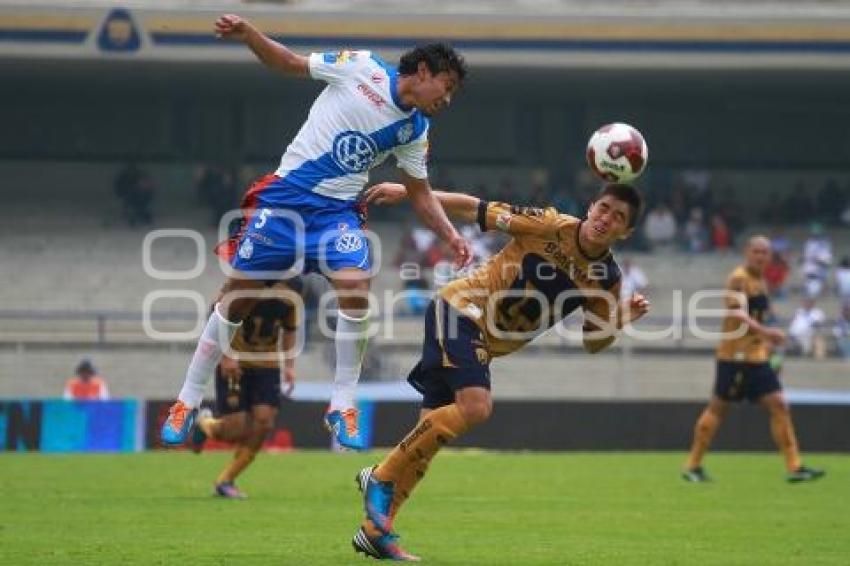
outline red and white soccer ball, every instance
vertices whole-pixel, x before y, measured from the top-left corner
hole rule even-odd
[[[648,147],[642,135],[636,128],[624,123],[613,123],[600,127],[590,138],[587,148],[587,161],[593,171],[602,179],[609,182],[628,183],[637,178],[645,169],[648,159]]]

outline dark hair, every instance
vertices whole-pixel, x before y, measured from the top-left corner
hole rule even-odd
[[[404,53],[401,57],[398,69],[401,75],[413,75],[418,71],[419,63],[424,61],[432,75],[441,72],[455,72],[461,84],[467,75],[467,66],[463,57],[449,44],[440,42],[420,45]]]
[[[611,183],[605,185],[598,193],[594,199],[594,203],[607,195],[624,202],[629,206],[629,215],[628,224],[629,228],[634,228],[643,212],[644,206],[644,199],[640,192],[632,185],[621,183]]]
[[[75,369],[75,374],[79,374],[84,372],[87,373],[95,374],[96,370],[91,361],[87,359],[82,359],[78,364]]]

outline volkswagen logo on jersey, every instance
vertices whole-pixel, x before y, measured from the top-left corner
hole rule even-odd
[[[243,259],[250,259],[253,253],[253,245],[251,241],[246,238],[240,247],[238,252],[239,256]]]
[[[406,144],[410,139],[413,133],[413,124],[409,122],[397,130],[397,139],[400,144]]]
[[[336,250],[341,253],[350,253],[358,251],[363,247],[363,240],[358,234],[350,232],[344,232],[337,237],[335,244]]]
[[[359,132],[347,131],[336,136],[333,143],[333,157],[337,164],[348,173],[358,173],[367,170],[377,157],[378,151],[376,143],[368,136]]]

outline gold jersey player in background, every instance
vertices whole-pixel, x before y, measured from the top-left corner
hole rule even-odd
[[[555,211],[487,202],[470,195],[434,192],[448,214],[469,222],[477,221],[482,230],[501,230],[514,238],[495,256],[469,276],[448,284],[430,304],[426,313],[422,357],[407,379],[423,396],[419,423],[379,465],[362,469],[357,478],[364,495],[367,516],[352,541],[356,550],[380,559],[417,560],[399,547],[391,525],[401,505],[405,502],[441,447],[489,418],[492,408],[489,365],[491,358],[515,352],[580,307],[584,312],[583,341],[585,349],[593,354],[614,342],[618,329],[648,312],[648,302],[639,294],[619,304],[620,271],[609,249],[614,243],[629,236],[642,209],[642,196],[630,185],[611,184],[600,190],[584,221]],[[402,185],[381,184],[367,191],[367,201],[379,204],[394,204],[407,196]]]
[[[789,409],[783,395],[781,383],[769,360],[774,345],[782,345],[786,339],[785,332],[766,326],[764,320],[770,308],[763,271],[771,256],[771,241],[763,236],[754,236],[749,240],[744,253],[745,262],[730,274],[725,288],[730,292],[725,300],[729,311],[723,322],[723,335],[728,337],[721,340],[716,351],[716,378],[712,397],[696,423],[692,445],[683,474],[685,481],[704,482],[710,479],[702,465],[703,458],[729,408],[729,403],[746,399],[752,403],[758,403],[768,410],[773,439],[785,458],[789,482],[809,481],[824,476],[824,471],[803,466]]]
[[[192,436],[192,449],[200,453],[207,438],[236,444],[234,458],[226,465],[214,483],[214,494],[224,498],[243,499],[246,495],[236,487],[235,480],[254,460],[268,434],[273,430],[282,394],[288,396],[294,388],[295,374],[295,352],[300,309],[295,304],[300,298],[302,287],[300,278],[293,278],[285,282],[268,282],[234,338],[231,348],[233,356],[223,356],[215,372],[216,412],[219,417],[215,419],[209,409],[202,409]]]

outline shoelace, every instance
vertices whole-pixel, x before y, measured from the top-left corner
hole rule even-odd
[[[171,410],[170,415],[173,427],[177,429],[182,429],[186,419],[189,409],[186,405],[182,403],[177,403]]]
[[[346,433],[352,437],[357,436],[358,432],[357,415],[358,417],[357,410],[352,408],[346,410],[341,413],[346,427]]]

